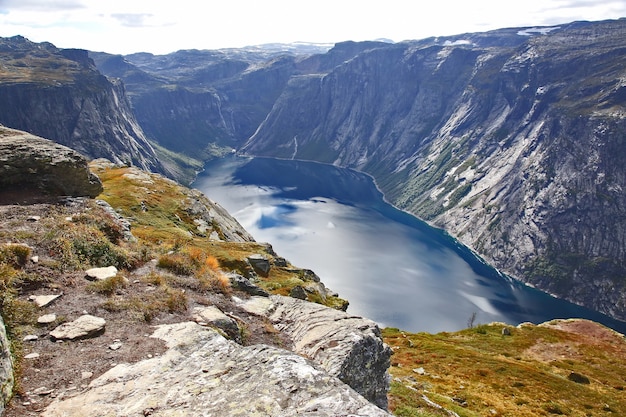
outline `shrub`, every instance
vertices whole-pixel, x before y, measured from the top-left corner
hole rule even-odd
[[[173,313],[186,311],[187,307],[187,297],[183,290],[174,289],[165,285],[159,287],[156,291],[142,296],[120,298],[110,298],[101,305],[106,311],[115,312],[128,311],[132,313],[137,313],[142,321],[151,322],[159,313],[166,312]]]
[[[164,293],[163,302],[166,308],[169,313],[184,312],[187,308],[187,298],[183,290],[165,287],[163,293]]]
[[[232,290],[230,280],[219,268],[219,263],[215,257],[211,256],[207,256],[204,261],[204,263],[195,275],[199,281],[202,288],[206,290],[210,290],[220,292],[224,294],[230,294]]]
[[[13,290],[13,285],[14,279],[17,273],[17,271],[10,265],[4,263],[0,263],[0,283],[2,295],[4,297],[6,292]]]
[[[49,256],[59,261],[60,268],[66,270],[76,269],[87,266],[115,266],[119,269],[132,269],[141,261],[130,252],[121,247],[111,243],[102,231],[84,224],[70,224],[67,228],[51,230],[45,234],[40,243],[41,248],[47,251]]]
[[[35,325],[38,312],[37,304],[27,301],[21,300],[11,295],[6,295],[2,301],[2,314],[8,329],[14,329],[18,326],[23,325]]]
[[[544,404],[543,409],[544,407],[544,410],[551,414],[562,415],[568,414],[568,410],[566,408],[559,404],[555,402],[549,402],[551,403]]]
[[[102,267],[107,266],[115,266],[120,269],[134,266],[135,262],[129,254],[121,248],[113,244],[103,237],[77,237],[72,240],[72,245],[73,251],[81,263],[85,263],[90,265]]]
[[[89,284],[88,289],[92,291],[100,294],[109,295],[113,294],[120,288],[124,288],[127,282],[126,278],[119,274],[115,275],[106,279],[94,282]]]
[[[96,228],[104,234],[110,242],[117,243],[123,238],[124,234],[122,226],[109,213],[99,210],[98,214],[88,213],[81,213],[73,218],[74,222],[91,226]]]
[[[16,268],[21,268],[25,266],[29,259],[31,255],[31,249],[29,246],[22,244],[7,244],[0,247],[0,263],[8,264]]]
[[[193,274],[194,270],[192,266],[187,257],[179,253],[170,253],[161,256],[158,260],[157,265],[159,267],[167,270],[173,273],[183,275],[189,275]]]

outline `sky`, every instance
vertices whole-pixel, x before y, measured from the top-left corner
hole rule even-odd
[[[50,42],[61,48],[77,48],[120,54],[143,52],[163,54],[182,49],[210,49],[233,48],[270,43],[308,42],[333,44],[337,42],[385,39],[396,41],[483,31],[507,27],[551,26],[578,20],[593,21],[626,17],[626,0],[343,0],[320,0],[300,1],[290,0],[0,0],[0,37],[21,35],[35,42]]]

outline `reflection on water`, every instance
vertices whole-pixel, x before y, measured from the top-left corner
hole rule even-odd
[[[276,251],[296,265],[314,270],[326,285],[350,301],[349,312],[371,318],[383,326],[392,326],[411,331],[451,331],[465,328],[471,315],[476,312],[476,322],[502,321],[513,324],[528,321],[537,323],[556,318],[583,317],[602,322],[622,332],[626,331],[626,325],[530,288],[500,274],[446,234],[385,203],[369,177],[353,171],[320,164],[259,158],[249,159],[230,157],[209,162],[193,186],[226,208],[259,241],[270,242]]]

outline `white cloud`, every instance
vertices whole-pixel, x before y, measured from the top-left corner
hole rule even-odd
[[[221,2],[200,2],[192,0],[161,1],[157,0],[0,0],[0,37],[20,34],[38,42],[49,41],[61,47],[75,47],[119,53],[144,51],[163,53],[185,48],[214,49],[224,47],[237,47],[262,43],[303,41],[329,43],[347,40],[363,40],[385,38],[397,41],[488,30],[505,27],[555,25],[575,20],[599,20],[626,16],[626,2],[613,0],[603,2],[586,0],[530,0],[511,2],[496,0],[477,0],[470,2],[440,0],[427,4],[410,0],[317,0],[313,2],[296,2],[285,0],[233,0]]]
[[[154,15],[150,13],[112,13],[111,16],[114,19],[120,22],[121,25],[131,27],[141,27],[150,26],[149,21]]]
[[[85,7],[80,0],[50,0],[46,1],[38,0],[0,0],[0,12],[5,13],[9,11],[21,10],[22,11],[32,11],[55,12],[63,10],[73,10],[83,8]]]

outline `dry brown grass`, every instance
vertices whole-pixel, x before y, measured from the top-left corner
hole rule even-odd
[[[503,325],[483,325],[456,333],[416,334],[405,333],[397,329],[385,329],[383,333],[385,340],[394,350],[391,372],[394,378],[389,402],[396,414],[410,416],[412,412],[425,411],[436,412],[423,401],[423,395],[464,417],[489,415],[500,416],[530,417],[561,414],[575,416],[602,415],[612,410],[610,415],[626,415],[626,396],[623,391],[626,380],[626,342],[622,335],[606,336],[607,332],[590,332],[589,328],[604,329],[600,324],[591,323],[585,332],[560,329],[555,326],[526,326],[512,329],[512,336],[503,336],[501,332]],[[591,384],[582,384],[567,380],[572,371],[588,377]],[[423,367],[423,374],[414,370]]]

